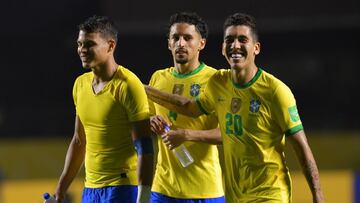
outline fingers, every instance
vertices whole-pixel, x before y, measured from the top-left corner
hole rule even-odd
[[[163,143],[171,150],[179,146],[182,142],[183,141],[179,140],[176,134],[176,131],[171,131],[169,132],[161,135],[161,136]]]
[[[160,135],[166,132],[164,130],[165,125],[171,126],[171,123],[169,123],[161,116],[157,115],[150,117],[150,126],[152,131],[158,135]]]
[[[173,146],[170,140],[168,135],[167,134],[166,132],[165,134],[161,135],[162,140],[165,145],[170,149],[174,148],[173,147]]]
[[[163,128],[163,123],[160,117],[161,116],[154,116],[150,118],[150,126],[152,131],[157,134],[162,134]]]

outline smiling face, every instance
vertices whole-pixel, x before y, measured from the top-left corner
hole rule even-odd
[[[176,23],[171,26],[169,34],[168,45],[169,50],[171,51],[174,59],[174,62],[180,64],[185,64],[190,62],[197,61],[199,57],[199,52],[204,48],[206,40],[201,37],[200,33],[196,30],[195,26],[187,23]]]
[[[255,56],[260,53],[260,43],[255,40],[250,28],[250,27],[243,25],[234,25],[226,28],[224,35],[224,39],[222,47],[222,53],[225,57],[229,64],[232,69],[238,70],[242,70],[252,66],[255,64]]]
[[[84,31],[80,30],[77,42],[78,47],[77,50],[84,68],[94,68],[101,65],[106,63],[112,55],[113,54],[113,50],[115,46],[115,41],[113,40],[108,40],[104,38],[101,34],[97,32],[91,33],[87,33]]]

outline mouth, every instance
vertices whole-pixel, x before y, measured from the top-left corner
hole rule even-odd
[[[80,58],[82,62],[86,62],[90,61],[90,58],[87,56],[80,56]]]
[[[236,54],[232,54],[229,56],[233,59],[235,59],[239,60],[244,57],[243,54],[237,53]]]
[[[187,51],[183,49],[179,49],[174,52],[177,54],[187,54]]]
[[[230,59],[237,61],[245,58],[246,57],[246,53],[240,52],[229,52],[228,55]]]

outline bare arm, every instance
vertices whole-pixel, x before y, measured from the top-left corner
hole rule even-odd
[[[144,85],[148,98],[155,102],[156,103],[165,107],[170,110],[192,117],[197,117],[201,115],[202,113],[195,101],[194,99],[190,99],[179,95],[166,93],[158,90],[150,86],[146,85]]]
[[[139,185],[146,185],[151,186],[153,177],[153,154],[138,154],[138,171],[137,169],[138,177],[138,181]],[[133,122],[133,130],[132,137],[133,135],[133,140],[140,139],[145,137],[149,137],[151,140],[150,123],[149,119],[145,119],[147,120],[144,120]]]
[[[150,122],[148,118],[144,120],[138,121],[132,123],[133,125],[132,135],[137,151],[138,160],[137,164],[138,186],[138,191],[136,203],[150,202],[151,187],[153,178],[153,145],[151,133],[150,128]]]
[[[85,149],[86,141],[85,132],[82,124],[78,116],[76,116],[75,121],[75,128],[73,137],[68,148],[65,160],[64,168],[59,180],[55,194],[57,202],[62,202],[68,188],[82,166],[85,156]]]
[[[177,147],[183,143],[184,141],[188,141],[201,142],[211,144],[222,144],[222,142],[221,133],[219,128],[214,128],[216,129],[206,130],[200,130],[182,129],[172,130],[167,133],[162,135],[163,142],[170,148],[168,149],[173,149]]]
[[[295,134],[288,137],[296,153],[298,159],[300,163],[304,174],[306,178],[311,191],[313,196],[313,202],[316,203],[323,203],[324,199],[320,184],[319,174],[317,166],[311,150],[308,144],[305,133],[303,129]]]

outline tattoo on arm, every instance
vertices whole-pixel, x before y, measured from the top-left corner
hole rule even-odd
[[[305,176],[308,182],[311,187],[311,191],[312,189],[314,193],[315,192],[321,190],[319,180],[319,173],[315,162],[313,161],[307,160],[309,161],[304,160],[304,162],[302,165]]]

